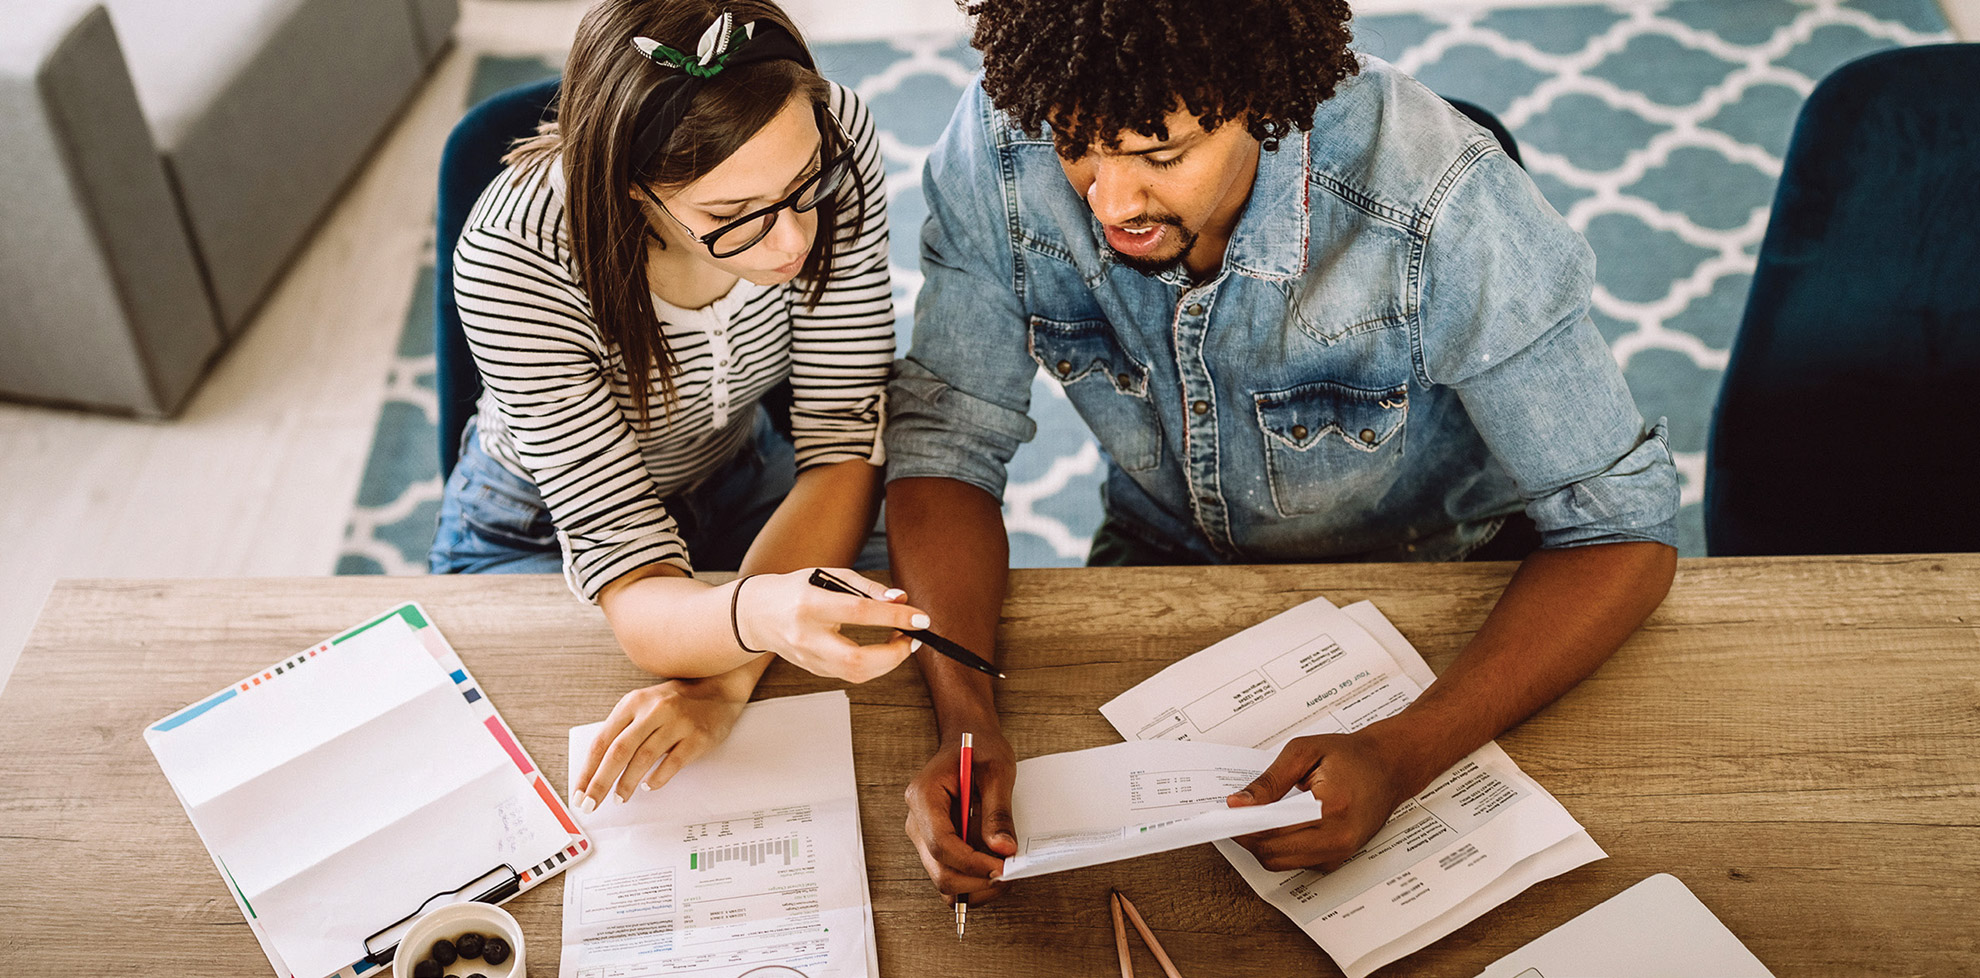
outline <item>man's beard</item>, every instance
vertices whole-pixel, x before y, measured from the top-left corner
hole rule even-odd
[[[1167,216],[1151,219],[1151,224],[1167,226],[1174,229],[1181,246],[1171,258],[1138,257],[1126,255],[1108,245],[1114,262],[1151,277],[1160,275],[1181,265],[1189,255],[1197,241],[1199,235],[1183,226],[1178,218]]]

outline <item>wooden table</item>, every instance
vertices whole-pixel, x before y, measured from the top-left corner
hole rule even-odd
[[[1575,814],[1612,856],[1531,890],[1382,975],[1473,976],[1492,960],[1656,871],[1679,875],[1777,975],[1980,975],[1980,554],[1958,556],[1684,560],[1671,599],[1611,662],[1560,702],[1502,738],[1506,750]],[[0,704],[0,971],[8,975],[267,975],[267,965],[139,733],[146,723],[302,646],[408,597],[424,603],[541,764],[562,773],[567,727],[600,717],[642,677],[617,652],[603,620],[550,577],[63,582],[54,589]],[[926,695],[912,668],[851,690],[863,819],[882,968],[888,976],[1102,975],[1115,973],[1105,893],[1114,884],[1133,897],[1187,976],[1336,975],[1330,961],[1207,847],[1024,882],[1001,902],[972,911],[969,940],[959,943],[903,832],[902,786],[934,746]],[[1015,571],[1000,639],[1009,678],[1002,699],[1008,734],[1021,756],[1115,742],[1096,706],[1176,659],[1308,598],[1373,599],[1438,669],[1448,663],[1493,605],[1511,565],[1353,566]],[[534,974],[554,975],[560,930],[561,878],[510,903],[527,932]],[[780,663],[766,676],[763,697],[832,686]]]

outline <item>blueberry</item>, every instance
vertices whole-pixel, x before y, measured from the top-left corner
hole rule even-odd
[[[451,965],[459,958],[455,944],[445,939],[435,941],[430,950],[430,957],[443,967]]]
[[[499,965],[508,959],[511,953],[511,948],[507,942],[499,937],[489,937],[484,941],[483,957],[488,965]]]
[[[418,962],[413,968],[413,978],[442,978],[443,970],[439,963],[429,958]]]
[[[460,958],[480,958],[484,948],[484,939],[482,935],[472,932],[468,932],[455,939],[454,944]]]

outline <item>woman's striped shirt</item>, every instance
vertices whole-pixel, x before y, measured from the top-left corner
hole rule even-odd
[[[793,388],[792,424],[798,470],[856,458],[880,465],[885,386],[894,352],[894,321],[888,265],[884,175],[870,114],[853,93],[834,83],[829,106],[853,148],[865,208],[843,207],[837,249],[822,299],[807,309],[799,282],[763,288],[745,280],[708,308],[684,311],[654,298],[660,327],[674,362],[675,404],[663,401],[658,370],[648,375],[652,424],[639,431],[624,362],[595,325],[571,255],[560,174],[552,167],[505,170],[480,198],[455,249],[454,279],[461,320],[485,385],[476,416],[483,448],[493,458],[538,486],[554,520],[571,589],[590,602],[610,581],[641,566],[665,562],[692,574],[691,557],[663,500],[697,483],[727,462],[751,438],[757,401],[788,376]]]

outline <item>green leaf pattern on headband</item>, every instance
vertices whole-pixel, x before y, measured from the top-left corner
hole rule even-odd
[[[646,37],[634,37],[633,44],[639,52],[661,66],[676,68],[696,78],[710,78],[724,70],[731,55],[753,35],[754,21],[733,28],[733,14],[725,11],[712,23],[699,40],[696,53],[691,55]]]

